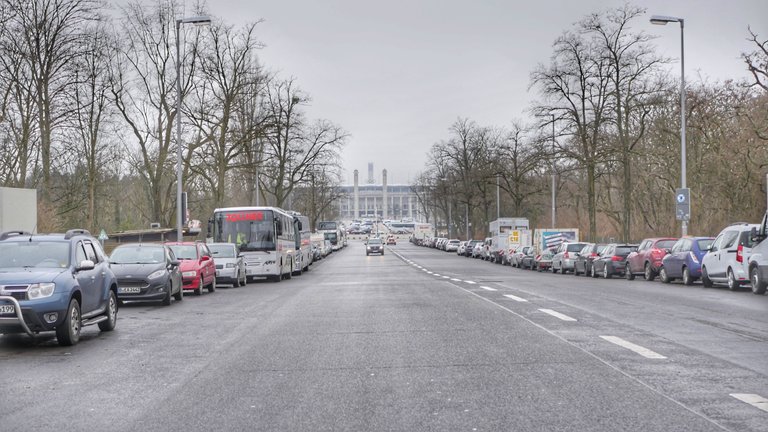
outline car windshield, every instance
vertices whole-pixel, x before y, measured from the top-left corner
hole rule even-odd
[[[369,239],[368,242],[369,245],[379,245],[381,244],[381,240],[377,238],[372,238],[374,239]]]
[[[579,252],[583,249],[585,245],[583,244],[568,244],[567,247],[567,251],[570,252]]]
[[[63,268],[69,266],[70,256],[70,243],[62,241],[37,241],[9,242],[0,242],[0,268],[16,268],[21,267],[28,268],[32,267],[49,268]]]
[[[207,244],[214,258],[236,258],[236,247],[232,244]]]
[[[197,247],[194,245],[169,245],[169,246],[179,260],[197,260]]]
[[[114,250],[110,256],[110,262],[113,264],[147,264],[164,262],[165,258],[164,248],[156,246],[128,245],[123,246],[119,246]]]

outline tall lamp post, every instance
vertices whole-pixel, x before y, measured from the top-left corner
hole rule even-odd
[[[671,22],[678,22],[680,25],[681,57],[680,105],[681,119],[681,187],[684,191],[687,188],[686,183],[686,122],[685,92],[684,61],[684,19],[677,17],[654,15],[650,19],[651,23],[657,25],[665,25]],[[688,222],[689,214],[683,214],[682,221],[682,237],[687,235]],[[681,195],[678,195],[678,204],[689,199],[689,194],[686,193],[681,202]]]
[[[211,20],[208,16],[195,16],[176,20],[176,55],[177,59],[176,68],[177,94],[176,125],[177,157],[177,241],[183,241],[183,237],[182,192],[182,154],[181,131],[181,107],[182,103],[181,84],[181,67],[182,59],[180,53],[180,32],[181,24],[191,23],[198,25],[203,25],[210,24]]]

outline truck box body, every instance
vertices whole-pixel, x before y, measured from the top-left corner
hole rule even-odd
[[[503,255],[509,248],[509,237],[516,230],[527,230],[529,227],[529,222],[527,218],[500,218],[489,223],[490,236],[492,239],[489,253],[492,261],[501,262]]]

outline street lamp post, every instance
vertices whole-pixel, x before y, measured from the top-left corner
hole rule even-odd
[[[180,53],[180,32],[181,24],[192,23],[192,24],[201,25],[209,24],[212,20],[206,16],[195,16],[176,20],[176,55],[177,59],[176,68],[177,93],[176,126],[177,154],[177,229],[177,241],[183,241],[183,237],[182,192],[182,153],[181,130],[181,106],[182,102],[181,85],[181,65],[182,61]]]
[[[500,173],[496,173],[496,191],[497,211],[497,221],[500,217]]]
[[[681,188],[686,190],[686,179],[687,175],[686,168],[686,113],[685,100],[684,53],[684,19],[677,17],[653,15],[650,20],[651,24],[662,25],[672,22],[678,22],[680,25],[681,57],[681,79],[680,83],[681,127]],[[687,214],[682,220],[682,236],[686,236],[688,225]]]

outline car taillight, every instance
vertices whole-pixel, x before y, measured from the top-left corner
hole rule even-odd
[[[610,260],[615,262],[618,261],[623,261],[624,259],[624,257],[620,256],[613,256]]]
[[[740,244],[737,249],[736,257],[736,261],[740,263],[743,263],[743,245]]]
[[[690,252],[689,252],[691,259],[694,263],[699,264],[700,264],[698,258],[694,252],[692,251]]]
[[[599,255],[595,252],[593,252],[589,255],[592,257],[596,257]]]
[[[563,258],[565,259],[569,259],[569,254],[567,250],[566,252],[564,252]]]

